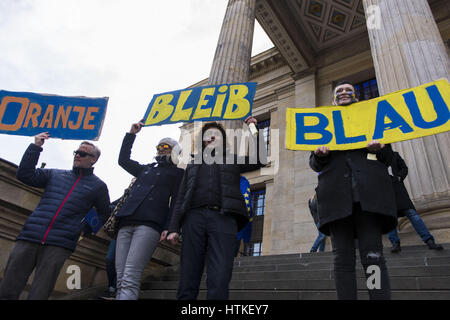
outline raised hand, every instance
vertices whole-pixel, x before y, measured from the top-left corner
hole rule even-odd
[[[144,124],[142,121],[142,120],[137,123],[132,124],[131,128],[129,133],[132,134],[137,134],[141,129],[143,125],[144,127]]]
[[[39,146],[40,147],[46,142],[44,141],[50,138],[50,134],[47,132],[43,132],[35,136],[35,145]]]

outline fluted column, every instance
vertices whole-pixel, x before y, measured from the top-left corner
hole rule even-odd
[[[378,9],[381,14],[381,18],[377,27],[377,20],[372,20],[368,30],[372,53],[380,94],[384,95],[394,91],[413,87],[442,78],[449,78],[450,64],[448,54],[427,0],[363,0],[367,19],[372,19],[371,14],[375,17]],[[401,153],[410,169],[407,181],[407,186],[417,207],[422,213],[427,211],[440,210],[450,211],[450,133],[446,133],[402,142],[394,144],[394,148]]]
[[[229,0],[218,42],[212,66],[209,77],[209,84],[214,85],[223,83],[244,82],[248,82],[250,71],[250,63],[252,47],[255,17],[256,0]],[[225,128],[242,128],[242,120],[237,121],[224,121]]]

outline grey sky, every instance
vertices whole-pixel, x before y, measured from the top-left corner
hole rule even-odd
[[[123,135],[129,130],[132,123],[142,118],[153,94],[181,89],[208,77],[226,7],[228,0],[166,0],[162,1],[130,0],[0,0],[0,38],[2,43],[0,53],[0,89],[71,96],[109,97],[108,108],[101,136],[97,144],[103,152],[94,172],[107,183],[112,201],[118,198],[132,177],[117,165],[117,159]],[[150,163],[155,154],[155,146],[161,138],[168,136],[179,140],[179,125],[146,127],[138,135],[133,149],[132,158],[142,163]],[[46,162],[49,168],[72,168],[72,151],[76,149],[80,141],[51,139],[44,144],[40,162]],[[14,163],[18,164],[26,147],[35,140],[31,137],[0,134],[0,157]],[[274,46],[256,22],[253,55]]]

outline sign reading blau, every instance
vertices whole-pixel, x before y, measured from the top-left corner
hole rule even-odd
[[[0,90],[0,133],[18,135],[33,136],[43,132],[49,132],[51,136],[64,139],[83,140],[98,140],[100,135],[107,107],[108,98],[66,97],[62,96],[21,92],[12,92]]]
[[[200,121],[210,121],[243,119],[251,115],[253,100],[255,95],[257,83],[253,82],[247,83],[224,84],[213,86],[198,87],[154,95],[144,116],[144,126],[170,124],[179,122]]]
[[[353,104],[348,106],[332,107],[322,107],[309,109],[297,108],[291,108],[287,109],[286,148],[293,150],[314,150],[321,146],[327,146],[332,150],[343,150],[363,148],[372,140],[378,140],[382,143],[390,143],[422,137],[443,132],[450,131],[450,84],[445,78],[437,81],[410,89],[398,91],[378,98]]]

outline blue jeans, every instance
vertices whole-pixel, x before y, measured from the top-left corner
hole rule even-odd
[[[423,221],[420,217],[416,210],[412,209],[407,209],[402,211],[402,212],[410,221],[417,233],[425,243],[430,239],[434,239],[434,238],[430,233]],[[397,229],[395,229],[390,232],[389,231],[388,237],[393,246],[394,244],[400,243],[400,239],[398,235]]]
[[[320,252],[324,252],[326,241],[326,235],[325,235],[319,231],[318,226],[318,224],[316,224],[318,231],[319,234],[318,235],[310,251],[312,252],[316,252],[316,251]]]

